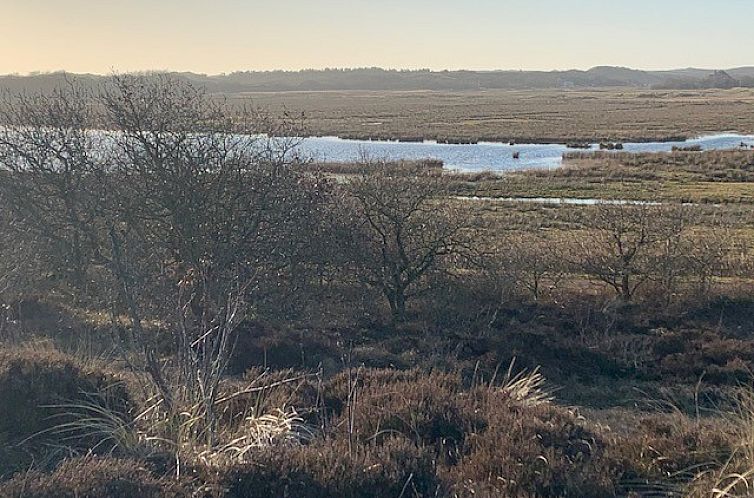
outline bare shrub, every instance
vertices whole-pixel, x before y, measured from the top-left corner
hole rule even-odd
[[[601,204],[596,207],[591,218],[586,223],[587,233],[581,240],[581,264],[585,273],[610,286],[619,298],[625,302],[630,302],[637,291],[658,273],[658,266],[662,264],[674,265],[673,258],[679,256],[676,243],[684,232],[687,222],[687,211],[683,207],[651,205]],[[662,257],[658,257],[658,251],[667,250]]]
[[[18,307],[22,301],[30,296],[37,295],[45,289],[45,266],[33,252],[37,246],[37,240],[17,223],[9,213],[4,212],[0,214],[0,341],[13,339],[17,333],[14,326],[14,317],[18,319]],[[3,196],[0,192],[0,204],[3,204]]]
[[[368,160],[362,160],[357,162],[341,163],[322,163],[314,162],[301,165],[300,167],[309,171],[340,175],[359,175],[368,174],[374,163]],[[443,165],[442,161],[430,159],[411,161],[407,160],[397,161],[385,161],[385,166],[391,169],[397,174],[404,172],[410,175],[415,174],[416,170],[422,170],[429,174],[443,175]]]
[[[257,113],[242,112],[214,100],[203,91],[165,76],[115,76],[100,97],[110,124],[117,131],[112,160],[116,170],[105,177],[115,197],[109,204],[108,241],[111,249],[113,274],[119,286],[121,301],[129,315],[136,344],[143,345],[142,367],[158,394],[159,410],[166,410],[166,424],[181,429],[173,434],[179,445],[202,441],[211,450],[217,442],[217,406],[221,380],[230,359],[238,325],[260,307],[269,291],[287,282],[292,290],[308,277],[309,235],[318,227],[314,219],[326,185],[319,177],[296,173],[295,142],[283,137],[295,135],[295,123],[272,124]],[[160,362],[143,324],[157,317],[172,331],[174,358],[167,364]]]
[[[38,257],[46,259],[51,270],[60,274],[71,284],[83,288],[86,283],[86,272],[91,261],[97,258],[97,205],[99,194],[94,181],[100,167],[97,159],[99,139],[89,128],[98,120],[91,104],[91,95],[73,84],[47,95],[6,95],[0,103],[0,119],[5,124],[0,131],[0,171],[4,180],[0,183],[0,196],[16,221],[38,242]]]
[[[427,277],[434,272],[441,271],[450,258],[471,254],[469,220],[461,216],[447,200],[447,181],[441,176],[427,174],[419,168],[412,174],[397,174],[383,162],[370,165],[369,172],[349,182],[345,189],[353,216],[346,219],[351,234],[343,240],[346,249],[363,282],[381,291],[389,305],[393,318],[398,321],[406,319],[406,302],[427,290]]]
[[[553,292],[566,275],[568,270],[568,248],[564,242],[536,233],[532,235],[525,234],[511,239],[501,255],[508,267],[517,286],[530,295],[535,302],[539,301],[543,294]]]
[[[94,95],[72,84],[49,95],[11,97],[3,103],[2,118],[9,124],[0,133],[0,166],[7,181],[2,182],[2,199],[14,208],[14,220],[38,237],[40,254],[48,260],[50,272],[61,273],[62,284],[72,284],[77,298],[91,297],[110,311],[114,330],[124,358],[146,392],[154,394],[151,412],[180,447],[188,439],[212,447],[216,442],[217,422],[216,405],[222,377],[232,353],[237,325],[272,302],[279,313],[299,304],[317,265],[318,214],[327,192],[327,183],[318,175],[296,171],[295,142],[284,137],[297,136],[295,119],[272,120],[254,110],[234,108],[182,80],[163,75],[115,75]]]

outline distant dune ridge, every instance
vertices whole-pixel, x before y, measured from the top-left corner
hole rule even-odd
[[[754,67],[743,67],[720,71],[693,68],[663,71],[644,71],[620,67],[600,66],[588,70],[550,71],[464,71],[390,70],[375,68],[288,71],[240,72],[217,75],[209,75],[186,72],[172,74],[219,93],[297,91],[390,90],[438,90],[453,91],[495,89],[533,89],[611,87],[635,87],[669,89],[688,89],[754,87]],[[59,86],[66,77],[75,79],[80,83],[96,86],[102,79],[100,75],[55,72],[24,75],[12,75],[0,76],[0,89],[14,91],[43,91]]]

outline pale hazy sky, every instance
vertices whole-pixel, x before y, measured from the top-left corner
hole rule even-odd
[[[0,73],[60,70],[101,73],[137,70],[162,69],[217,73],[239,70],[377,66],[397,68],[467,69],[547,69],[586,68],[597,65],[619,65],[650,69],[694,66],[712,68],[754,65],[754,0],[274,0],[0,0]]]

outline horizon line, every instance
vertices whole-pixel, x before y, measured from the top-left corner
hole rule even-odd
[[[65,69],[43,70],[36,70],[23,73],[16,72],[0,74],[0,77],[29,77],[62,74],[105,77],[114,74],[163,73],[185,73],[211,77],[216,77],[244,73],[288,73],[338,71],[379,70],[390,72],[430,72],[434,73],[453,72],[529,72],[552,73],[578,71],[585,72],[600,68],[625,69],[650,73],[655,72],[668,72],[689,70],[710,71],[728,71],[740,69],[754,68],[754,62],[750,65],[743,65],[725,68],[713,68],[693,66],[659,69],[648,69],[618,65],[597,65],[585,68],[550,69],[458,68],[448,68],[442,69],[423,67],[405,67],[357,66],[307,67],[296,69],[285,68],[267,69],[244,69],[215,73],[175,69],[137,69],[121,71],[114,68],[108,73],[83,71],[79,72]]]

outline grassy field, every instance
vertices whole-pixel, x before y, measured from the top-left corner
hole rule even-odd
[[[574,153],[567,155],[563,167],[549,171],[528,171],[508,173],[500,176],[493,175],[457,174],[456,189],[459,195],[503,198],[510,197],[532,197],[681,202],[707,204],[753,203],[754,197],[754,151],[720,151],[716,152],[683,152],[648,154],[632,154]]]
[[[320,92],[258,93],[229,95],[232,101],[250,102],[277,111],[284,109],[295,115],[305,113],[308,132],[314,135],[336,135],[341,137],[387,139],[410,138],[532,142],[602,141],[649,141],[694,136],[706,133],[733,130],[743,133],[754,133],[754,90],[748,89],[693,91],[668,91],[597,89],[587,90],[490,91],[476,92]]]

